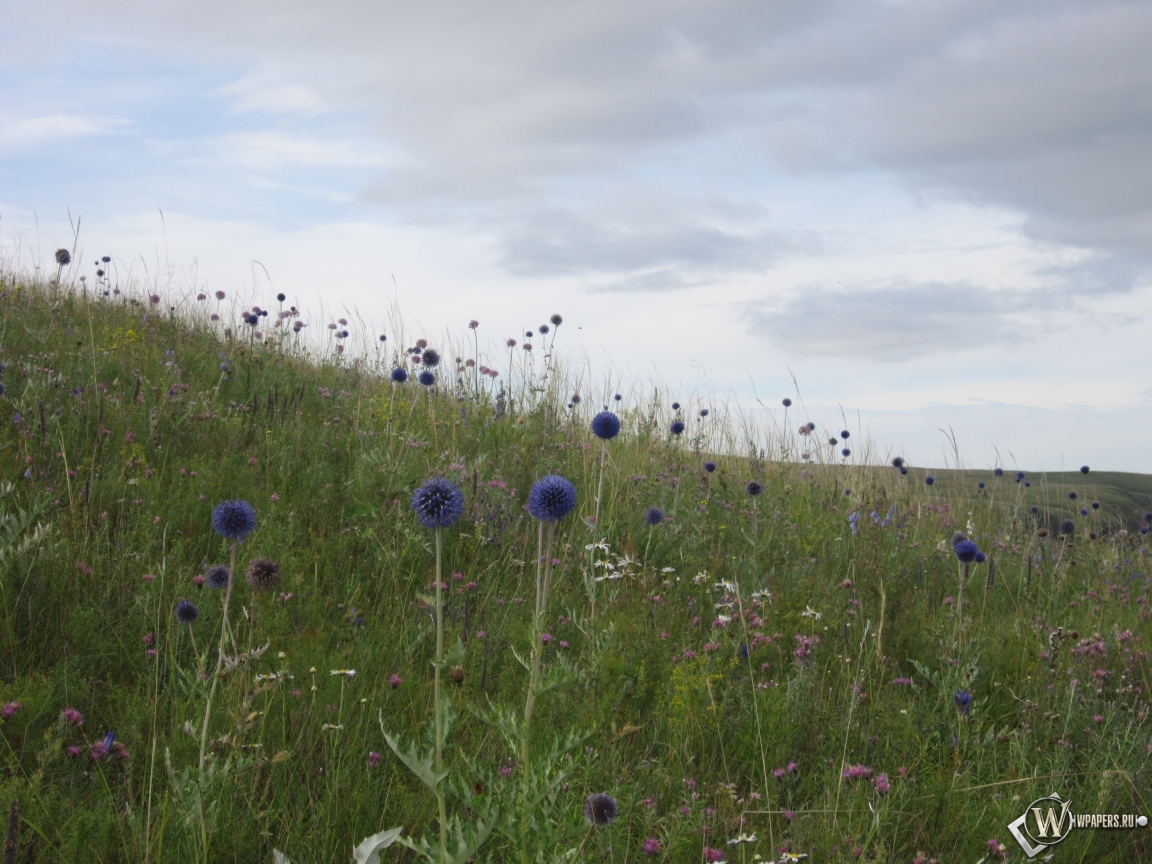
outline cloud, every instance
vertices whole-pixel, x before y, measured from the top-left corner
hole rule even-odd
[[[499,263],[516,276],[543,277],[577,275],[598,277],[594,283],[599,290],[618,291],[671,290],[697,285],[727,274],[762,271],[775,265],[781,257],[800,252],[810,254],[820,249],[820,238],[812,232],[775,230],[767,225],[768,215],[760,205],[712,196],[673,196],[655,189],[632,189],[584,208],[552,206],[526,211],[502,225],[499,236],[502,252]]]
[[[20,118],[7,117],[0,119],[0,148],[11,149],[24,149],[56,141],[103,134],[126,124],[122,121],[71,114],[61,113],[48,115]]]
[[[997,290],[966,283],[898,282],[882,286],[854,286],[837,290],[811,285],[773,309],[760,304],[747,308],[749,330],[796,354],[836,356],[884,362],[899,362],[941,353],[969,350],[998,343],[1031,341],[1036,335],[1035,313],[1052,304],[1051,292]]]
[[[249,69],[216,92],[244,114],[317,115],[333,106],[362,111],[382,146],[395,154],[359,198],[402,219],[452,218],[495,237],[497,254],[513,274],[603,273],[612,260],[623,283],[665,269],[685,284],[696,280],[696,261],[727,270],[771,267],[777,258],[760,250],[788,245],[782,238],[749,239],[729,227],[672,225],[649,231],[612,211],[611,196],[588,195],[588,187],[638,184],[699,195],[701,182],[722,196],[737,197],[744,181],[777,172],[799,176],[883,171],[912,196],[952,198],[1015,211],[1027,236],[1044,243],[1099,253],[1085,260],[1099,282],[1120,266],[1141,279],[1152,264],[1152,177],[1145,160],[1152,147],[1152,5],[1130,0],[944,0],[928,3],[815,0],[675,0],[671,2],[479,5],[464,2],[335,10],[303,0],[284,0],[271,15],[260,3],[223,0],[156,5],[145,0],[45,0],[16,4],[37,27],[142,45],[208,66]],[[253,157],[286,158],[283,145],[253,152]],[[572,238],[554,233],[567,220]],[[671,249],[684,240],[683,257]]]

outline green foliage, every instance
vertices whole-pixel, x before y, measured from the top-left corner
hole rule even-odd
[[[283,326],[260,344],[188,297],[174,316],[120,299],[62,293],[56,303],[9,278],[0,287],[0,477],[0,705],[20,704],[0,721],[0,805],[19,799],[22,862],[268,861],[276,850],[297,864],[346,860],[361,836],[360,857],[385,862],[437,855],[442,795],[449,856],[484,861],[645,860],[645,841],[659,843],[657,861],[698,862],[706,845],[736,861],[775,860],[782,846],[820,861],[979,860],[994,837],[1019,857],[1005,828],[1032,799],[1058,791],[1079,812],[1139,812],[1139,778],[1149,771],[1149,547],[1137,524],[1152,502],[1152,482],[1136,475],[1030,475],[1031,488],[990,473],[934,471],[935,487],[884,466],[823,464],[798,435],[764,430],[700,396],[711,415],[674,440],[664,394],[621,402],[622,434],[608,443],[597,514],[602,448],[586,424],[616,388],[569,374],[554,358],[475,356],[472,341],[434,347],[476,363],[429,391],[385,380],[398,355],[339,356],[307,345]],[[238,548],[230,657],[217,684],[204,777],[195,770],[223,597],[196,583],[206,564],[228,563],[229,546],[210,529],[211,506],[240,497],[258,508],[258,530]],[[522,508],[533,479],[555,471],[576,483],[580,504],[553,537],[550,609],[537,628],[533,615],[538,532]],[[433,537],[412,519],[407,500],[416,484],[438,473],[465,490],[466,514],[442,539],[444,659],[436,660]],[[1075,831],[1057,853],[1071,860],[1119,861],[1152,859],[1141,831]],[[996,563],[973,568],[962,590],[948,538],[964,530]],[[254,595],[240,575],[256,556],[274,557],[285,577],[274,593]],[[619,800],[619,819],[590,830],[581,810],[588,794],[607,791]],[[445,768],[434,768],[433,677],[443,675]],[[191,628],[174,622],[173,607],[186,596],[201,610]],[[1069,489],[1105,505],[1080,518],[1067,500]],[[125,750],[102,759],[90,755],[109,730]],[[530,725],[523,717],[535,657],[541,659]],[[1049,521],[1075,518],[1073,539],[1056,538]],[[642,513],[655,505],[672,518],[650,529]],[[955,690],[973,694],[967,717],[955,709]],[[743,489],[751,478],[765,485],[754,506]],[[200,803],[213,829],[201,850]],[[473,373],[483,363],[502,370],[496,381]],[[60,717],[65,707],[82,712],[82,727]],[[849,766],[869,767],[871,776],[844,777]]]

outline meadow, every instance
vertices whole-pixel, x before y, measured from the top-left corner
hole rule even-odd
[[[359,320],[306,320],[279,298],[155,293],[101,276],[92,285],[5,273],[0,281],[0,803],[7,828],[4,862],[662,862],[982,862],[1026,860],[1006,828],[1035,799],[1057,792],[1079,813],[1150,813],[1148,543],[1152,477],[899,466],[839,420],[805,414],[798,394],[758,415],[703,394],[585,379],[564,359],[565,321],[549,315],[488,354],[481,323],[461,321],[453,338],[370,330]],[[1152,861],[1152,829],[1078,829],[1049,853],[1056,862]]]

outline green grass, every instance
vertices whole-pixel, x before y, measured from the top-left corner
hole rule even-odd
[[[997,838],[1012,861],[1024,858],[1005,828],[1033,799],[1059,791],[1077,812],[1149,813],[1148,544],[1136,527],[1151,502],[1149,477],[1115,473],[1036,475],[1029,490],[989,473],[933,471],[935,487],[881,465],[803,465],[781,457],[799,446],[718,405],[678,439],[666,432],[673,415],[664,396],[620,402],[624,431],[608,444],[600,523],[591,529],[601,450],[587,423],[612,391],[568,380],[556,361],[480,357],[513,385],[497,405],[498,382],[393,387],[385,377],[392,362],[373,348],[357,363],[284,340],[269,344],[229,339],[191,297],[174,313],[116,299],[95,301],[7,278],[0,296],[0,473],[15,488],[0,504],[13,521],[0,572],[0,702],[21,704],[0,726],[0,806],[20,800],[19,861],[195,861],[195,840],[166,767],[195,770],[204,702],[196,653],[214,662],[221,595],[194,584],[204,566],[228,561],[229,545],[211,530],[211,508],[222,500],[245,499],[258,509],[258,530],[239,547],[238,570],[255,555],[275,558],[285,577],[274,594],[256,596],[240,581],[232,598],[237,641],[267,651],[222,679],[210,732],[214,765],[247,760],[215,788],[211,861],[267,862],[278,847],[296,864],[350,860],[354,843],[392,825],[417,833],[436,825],[435,803],[385,746],[379,721],[413,739],[432,712],[431,618],[420,597],[433,581],[432,534],[417,525],[407,501],[429,475],[445,474],[465,490],[465,517],[445,534],[448,637],[466,642],[462,683],[448,685],[460,715],[446,757],[455,777],[489,785],[517,781],[514,754],[469,708],[522,706],[528,676],[513,654],[530,651],[537,528],[523,508],[533,480],[558,471],[578,486],[578,511],[559,523],[547,662],[567,656],[578,680],[541,698],[533,728],[541,744],[566,731],[586,733],[556,811],[578,830],[585,796],[605,790],[619,799],[620,817],[582,846],[586,860],[699,862],[709,846],[736,862],[776,859],[782,846],[816,861],[978,861]],[[1054,851],[1056,862],[1149,860],[1148,830],[1077,830]],[[959,568],[947,542],[955,530],[968,531],[996,563],[973,567],[958,623]],[[604,539],[623,577],[599,582],[592,621],[585,545]],[[1103,504],[1064,542],[1050,528],[1072,513],[1068,490]],[[90,761],[87,749],[113,729],[127,757]],[[176,624],[172,608],[184,596],[202,610],[192,628]],[[37,508],[48,533],[37,546],[18,517]],[[507,842],[495,838],[477,860],[512,861]],[[474,357],[468,340],[443,348],[450,380],[453,356]],[[659,505],[671,519],[649,531],[643,512]],[[967,719],[953,705],[962,687],[974,696]],[[872,778],[843,779],[851,765],[868,766]],[[766,487],[755,501],[743,491],[752,478]],[[83,713],[80,729],[61,717],[66,707]],[[713,475],[701,470],[707,450],[720,465]],[[872,781],[884,772],[891,790],[881,795]],[[652,860],[642,850],[649,837],[661,844]],[[798,658],[799,637],[820,639]],[[410,860],[394,848],[382,860]],[[728,846],[742,832],[757,840]]]

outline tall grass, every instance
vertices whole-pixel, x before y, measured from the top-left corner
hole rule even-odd
[[[979,494],[964,472],[896,472],[853,428],[846,460],[829,443],[843,423],[803,437],[794,430],[809,417],[792,407],[788,426],[700,393],[676,411],[660,389],[623,392],[563,363],[564,324],[533,344],[483,355],[473,333],[431,341],[444,357],[434,388],[387,380],[414,336],[396,327],[385,344],[360,323],[346,341],[287,327],[245,325],[225,302],[56,289],[7,274],[0,290],[0,473],[15,488],[0,500],[0,704],[20,703],[0,724],[0,806],[18,799],[17,861],[270,861],[275,847],[296,863],[347,860],[359,839],[393,825],[414,836],[437,833],[438,805],[385,746],[380,725],[413,738],[433,714],[432,660],[445,639],[465,646],[459,679],[446,684],[458,714],[444,760],[476,797],[514,798],[524,766],[482,714],[517,710],[540,667],[516,659],[538,651],[545,670],[568,669],[567,684],[534,697],[530,733],[544,743],[574,731],[589,737],[568,755],[550,819],[579,831],[577,859],[625,861],[775,860],[786,850],[817,861],[1022,860],[1005,827],[1034,799],[1058,791],[1079,812],[1143,812],[1149,752],[1147,543],[1130,514],[1104,508],[1075,516],[1064,489],[988,475]],[[209,525],[213,505],[240,498],[258,509],[257,531],[236,548],[236,573],[258,554],[276,559],[285,577],[273,598],[259,600],[238,581],[231,601],[236,640],[254,648],[216,681],[207,761],[234,766],[213,786],[211,832],[189,822],[180,806],[181,783],[195,781],[205,704],[202,665],[222,627],[222,595],[196,584],[209,565],[228,562],[232,549]],[[407,507],[413,489],[431,475],[449,476],[466,492],[465,518],[434,544]],[[537,561],[538,527],[523,509],[532,482],[557,472],[577,485],[578,511],[557,525],[546,562]],[[1061,861],[1147,861],[1152,847],[1141,831],[1076,830],[1055,852]],[[583,803],[591,792],[613,794],[621,815],[612,825],[583,834]],[[958,529],[977,541],[990,560],[965,581],[948,541]],[[620,414],[624,430],[603,449],[587,424],[605,405]],[[494,834],[476,860],[521,860],[522,848]],[[551,568],[547,620],[530,609],[539,566]],[[440,560],[447,584],[439,633],[429,593]],[[176,623],[173,606],[186,596],[202,611],[192,628]],[[1074,518],[1075,534],[1061,539],[1048,516]],[[671,517],[650,530],[643,513],[655,505]],[[109,730],[123,749],[93,750]],[[967,715],[957,709],[957,692],[973,696]],[[765,487],[755,500],[744,491],[752,479]],[[381,860],[405,860],[395,846]]]

